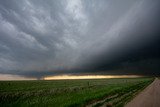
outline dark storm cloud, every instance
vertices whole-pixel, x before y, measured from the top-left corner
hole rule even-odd
[[[156,75],[160,74],[160,34],[160,7],[159,9],[160,4],[159,0],[119,0],[112,1],[110,0],[103,0],[99,1],[93,0],[44,0],[26,0],[22,1],[12,0],[13,1],[7,0],[3,1],[0,1],[0,73],[16,74],[20,75],[38,77],[55,74],[68,74],[66,73],[75,74],[83,73],[120,74],[144,74],[148,75],[152,74]]]

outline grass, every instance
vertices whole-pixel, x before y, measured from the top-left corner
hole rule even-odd
[[[47,106],[48,107],[79,107],[87,105],[106,98],[107,97],[111,96],[115,96],[116,97],[110,99],[106,99],[106,101],[105,101],[93,106],[99,106],[105,104],[109,102],[113,105],[119,106],[120,107],[124,105],[129,100],[134,97],[135,93],[141,90],[153,81],[153,78],[132,78],[124,79],[120,78],[122,79],[108,79],[80,80],[63,80],[45,81],[41,80],[37,81],[0,81],[0,106],[3,107],[9,107],[13,106],[20,107],[26,107],[30,106],[41,107]],[[126,93],[130,93],[131,94],[126,94]]]

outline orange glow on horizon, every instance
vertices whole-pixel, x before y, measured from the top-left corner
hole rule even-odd
[[[52,76],[44,77],[44,80],[56,80],[71,79],[98,79],[113,78],[129,78],[140,77],[142,76],[134,75],[77,75],[79,76],[73,75],[59,75],[57,76]]]

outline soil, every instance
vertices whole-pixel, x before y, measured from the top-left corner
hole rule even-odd
[[[160,81],[157,77],[150,85],[139,94],[132,100],[127,104],[126,105],[125,107],[160,107]]]

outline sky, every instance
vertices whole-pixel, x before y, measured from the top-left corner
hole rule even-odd
[[[0,0],[0,75],[15,75],[32,78],[41,78],[52,75],[160,75],[160,1],[158,0]]]

